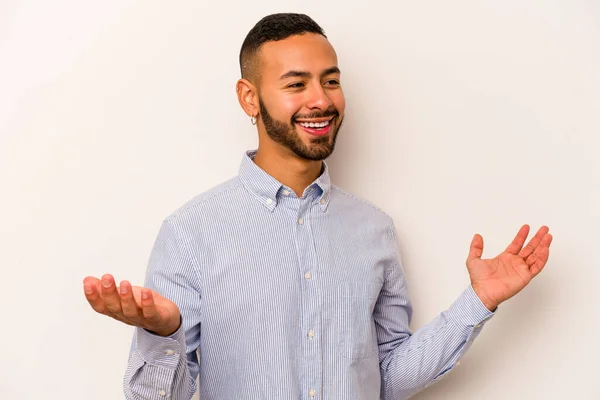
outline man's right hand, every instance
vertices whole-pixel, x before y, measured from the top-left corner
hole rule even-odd
[[[169,336],[179,329],[181,322],[180,312],[176,304],[150,289],[133,286],[127,281],[121,281],[118,289],[114,279],[109,273],[99,279],[87,276],[84,280],[84,290],[86,298],[95,311],[130,325],[145,329],[160,336]]]

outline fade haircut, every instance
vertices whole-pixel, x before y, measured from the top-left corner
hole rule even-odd
[[[242,45],[240,52],[239,59],[241,74],[242,78],[247,79],[255,84],[260,71],[258,52],[265,42],[283,40],[294,35],[301,35],[305,33],[313,33],[321,35],[326,38],[324,31],[314,20],[305,14],[289,13],[275,13],[267,16],[261,19],[248,33]]]

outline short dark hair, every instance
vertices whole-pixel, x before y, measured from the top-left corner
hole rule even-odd
[[[239,56],[240,69],[242,78],[249,79],[256,77],[258,70],[258,62],[257,55],[260,48],[265,42],[283,40],[294,35],[300,35],[306,33],[315,33],[327,38],[323,29],[311,18],[305,14],[289,13],[276,13],[264,17],[249,31],[242,45]]]

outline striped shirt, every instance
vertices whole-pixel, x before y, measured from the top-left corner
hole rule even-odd
[[[266,173],[253,162],[255,150],[244,153],[238,175],[189,201],[164,220],[151,253],[145,285],[176,303],[182,314],[182,327],[170,337],[159,337],[136,327],[124,382],[126,399],[191,399],[195,391],[198,373],[200,400],[281,399],[404,399],[445,376],[470,346],[485,322],[493,315],[481,302],[469,285],[450,307],[425,326],[413,333],[410,328],[412,309],[402,268],[392,219],[379,209],[331,184],[326,163],[321,174],[298,198],[293,191]]]

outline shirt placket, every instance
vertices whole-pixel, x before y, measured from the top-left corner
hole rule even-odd
[[[296,237],[298,249],[299,265],[299,274],[302,304],[301,338],[302,353],[304,358],[303,367],[303,398],[310,400],[316,400],[322,398],[321,394],[322,390],[321,384],[322,380],[321,331],[320,298],[318,288],[318,272],[314,241],[311,228],[312,221],[310,216],[313,202],[312,196],[300,199],[300,206],[298,212],[296,224]]]

